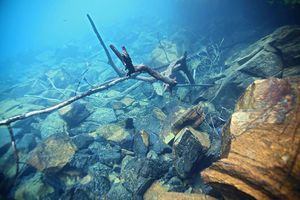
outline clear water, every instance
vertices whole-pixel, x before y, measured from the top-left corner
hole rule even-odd
[[[190,55],[199,55],[205,48],[218,46],[217,52],[219,56],[216,62],[208,68],[207,62],[195,70],[189,62],[188,64],[197,84],[210,84],[210,76],[223,73],[225,68],[225,60],[281,26],[300,24],[299,5],[293,5],[279,1],[270,2],[266,0],[111,0],[54,0],[50,1],[30,0],[25,1],[15,0],[0,0],[0,118],[4,119],[19,114],[51,106],[100,84],[117,77],[117,75],[107,63],[107,57],[94,32],[87,18],[87,13],[91,16],[106,45],[113,44],[119,49],[125,45],[130,54],[134,64],[144,63],[154,68],[170,62],[183,55],[185,50]],[[150,133],[157,140],[163,130],[169,129],[176,111],[182,108],[187,108],[201,101],[201,93],[205,93],[206,88],[193,91],[178,88],[171,94],[158,95],[151,83],[142,83],[126,94],[121,93],[137,83],[137,80],[130,80],[80,101],[86,105],[90,113],[98,111],[102,121],[93,120],[80,122],[82,128],[57,126],[57,115],[52,121],[48,118],[48,114],[40,115],[24,120],[24,123],[12,123],[17,142],[27,134],[33,135],[35,143],[20,150],[20,159],[25,162],[27,154],[45,139],[41,134],[43,128],[54,125],[50,132],[62,132],[67,131],[72,137],[79,134],[88,134],[105,125],[118,125],[128,118],[132,118],[138,131],[143,129]],[[14,167],[14,158],[11,149],[8,145],[10,140],[6,126],[0,127],[1,139],[0,153],[2,158],[0,168],[3,191],[0,198],[8,196],[16,199],[15,192],[20,184],[37,173],[28,169],[25,174],[20,176],[16,186],[5,187],[2,180],[6,180],[8,174],[12,176],[13,172],[8,173],[7,168]],[[111,109],[118,105],[112,102],[120,102],[126,96],[132,98],[135,103],[129,103],[125,109]],[[109,50],[116,65],[123,71],[124,67],[114,54]],[[46,198],[54,199],[63,194],[65,187],[57,193]],[[214,129],[219,133],[221,128],[224,123],[220,122]],[[182,97],[187,92],[194,93],[188,98]],[[229,117],[228,114],[223,116],[225,120]],[[179,79],[183,85],[188,83]],[[48,124],[42,124],[47,118]],[[160,109],[156,113],[155,108]],[[229,110],[233,108],[228,106]]]

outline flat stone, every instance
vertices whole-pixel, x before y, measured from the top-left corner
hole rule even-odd
[[[30,165],[36,168],[37,170],[45,172],[51,172],[60,170],[62,168],[70,161],[76,150],[76,147],[68,136],[63,134],[56,134],[49,137],[44,141],[37,146],[34,150],[30,152],[27,162]]]

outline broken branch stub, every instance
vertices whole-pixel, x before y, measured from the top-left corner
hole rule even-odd
[[[110,47],[112,50],[121,61],[128,71],[127,75],[129,76],[134,73],[138,72],[143,73],[143,72],[147,73],[151,76],[157,80],[159,80],[165,83],[169,86],[170,89],[176,85],[177,83],[175,79],[173,79],[169,76],[164,75],[164,73],[159,73],[159,72],[154,70],[150,67],[143,64],[134,66],[132,63],[132,61],[125,47],[122,47],[122,53],[119,52],[115,46],[111,44]]]

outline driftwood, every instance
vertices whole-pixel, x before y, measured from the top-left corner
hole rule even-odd
[[[12,148],[13,148],[15,157],[16,165],[16,171],[15,178],[17,178],[19,174],[19,159],[18,152],[13,131],[11,124],[17,121],[23,120],[31,117],[47,113],[50,113],[66,106],[78,100],[96,93],[107,89],[119,83],[129,79],[134,79],[152,82],[159,80],[165,83],[171,89],[177,84],[174,73],[180,71],[184,72],[187,76],[190,83],[195,85],[195,83],[188,69],[186,63],[187,59],[187,55],[185,52],[184,56],[175,61],[168,65],[167,69],[161,73],[143,64],[134,66],[125,46],[121,54],[112,44],[110,47],[121,61],[128,71],[127,76],[124,76],[124,74],[114,63],[107,48],[100,35],[96,28],[94,23],[89,15],[87,16],[98,39],[105,52],[108,59],[108,64],[111,65],[115,72],[118,74],[119,78],[116,78],[94,87],[80,94],[76,95],[79,86],[82,79],[80,79],[75,92],[75,96],[68,99],[53,106],[38,110],[31,111],[0,120],[0,126],[7,126],[11,139]],[[152,77],[148,77],[138,76],[139,74],[144,72],[148,73]],[[51,80],[49,79],[50,82],[55,89],[57,89]],[[134,89],[135,87],[130,89]],[[84,74],[87,70],[83,74]]]
[[[99,41],[105,52],[108,59],[108,64],[111,65],[114,70],[118,75],[120,77],[122,77],[124,74],[115,64],[112,59],[106,46],[95,25],[92,19],[88,13],[87,16],[87,17]]]
[[[129,76],[133,73],[139,72],[144,73],[148,73],[153,78],[148,78],[148,81],[160,80],[161,81],[168,85],[168,89],[172,89],[177,83],[175,79],[175,73],[179,71],[183,72],[187,75],[188,79],[191,84],[194,84],[195,82],[192,76],[187,67],[186,62],[187,53],[183,54],[185,55],[173,62],[168,66],[166,70],[160,73],[157,71],[148,66],[143,64],[137,65],[133,65],[132,62],[131,58],[125,47],[122,47],[122,53],[120,53],[114,45],[110,45],[110,47],[115,54],[120,60],[128,71],[127,74]]]
[[[134,76],[138,74],[137,72],[133,77],[131,77],[127,76],[113,79],[107,82],[97,86],[89,90],[78,95],[72,97],[62,102],[50,107],[38,110],[32,111],[18,115],[2,120],[0,120],[0,126],[6,125],[7,126],[11,124],[13,122],[25,119],[34,116],[46,113],[49,113],[66,106],[76,101],[85,97],[96,93],[107,89],[121,82],[134,77]]]

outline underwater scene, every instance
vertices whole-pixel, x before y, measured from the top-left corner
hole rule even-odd
[[[300,0],[50,0],[46,1],[34,0],[0,0],[0,200],[131,200],[233,200],[272,199],[295,200],[300,199]]]

